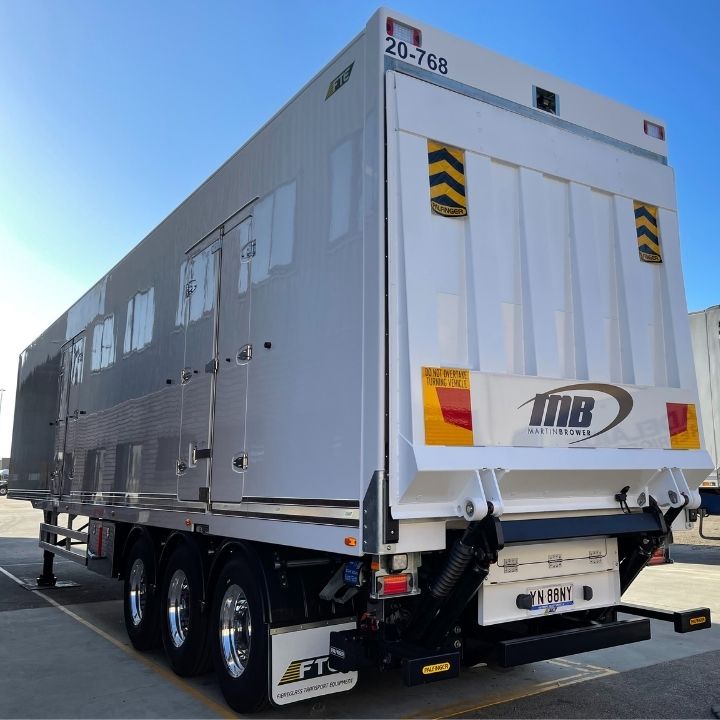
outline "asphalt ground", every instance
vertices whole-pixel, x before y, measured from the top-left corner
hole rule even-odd
[[[40,514],[27,503],[0,499],[0,718],[234,717],[222,698],[212,673],[191,680],[174,676],[161,652],[137,653],[126,638],[122,616],[121,586],[118,581],[105,579],[67,560],[56,559],[56,576],[77,582],[79,586],[31,592],[19,584],[36,577],[42,569],[42,554],[36,542]],[[266,711],[260,717],[287,718],[377,717],[430,718],[713,718],[712,706],[720,706],[720,627],[680,636],[666,623],[653,621],[651,641],[507,669],[479,666],[464,671],[459,679],[406,689],[397,672],[364,672],[353,691]],[[646,568],[624,599],[629,602],[678,609],[709,606],[720,619],[720,541],[703,545],[677,544],[672,547],[673,564]],[[706,532],[720,529],[706,523]]]

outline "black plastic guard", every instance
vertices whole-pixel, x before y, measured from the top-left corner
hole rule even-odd
[[[640,619],[614,622],[599,625],[501,641],[497,645],[496,654],[497,663],[504,667],[509,667],[611,647],[650,639],[651,635],[649,619]]]

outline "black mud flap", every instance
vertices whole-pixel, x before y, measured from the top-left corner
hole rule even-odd
[[[460,670],[460,652],[448,652],[436,654],[420,653],[416,656],[403,658],[401,663],[403,680],[406,686],[413,686],[458,677]]]
[[[601,649],[650,639],[651,635],[649,619],[612,622],[605,624],[501,641],[497,644],[496,661],[503,667],[509,667]]]

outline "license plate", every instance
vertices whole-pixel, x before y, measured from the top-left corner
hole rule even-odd
[[[528,588],[528,592],[531,596],[532,600],[531,610],[554,609],[565,606],[571,606],[574,604],[573,595],[573,584],[558,584],[532,588]]]

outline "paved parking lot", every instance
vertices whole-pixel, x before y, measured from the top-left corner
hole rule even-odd
[[[124,633],[120,583],[99,577],[68,561],[56,560],[56,575],[78,582],[80,586],[32,593],[18,583],[39,575],[42,557],[36,539],[40,515],[25,502],[0,500],[0,717],[103,717],[232,717],[211,674],[189,680],[174,676],[160,653],[140,654],[132,649]],[[365,673],[354,691],[266,712],[265,717],[364,717],[449,718],[474,717],[541,718],[642,717],[713,718],[712,705],[720,705],[720,628],[679,636],[665,623],[653,622],[652,641],[504,670],[482,666],[465,671],[460,679],[406,689],[397,673]],[[720,619],[720,542],[673,546],[674,564],[645,569],[625,599],[629,602],[679,609],[708,605]],[[682,536],[684,542],[695,540],[692,536]],[[720,528],[709,523],[707,531]]]

